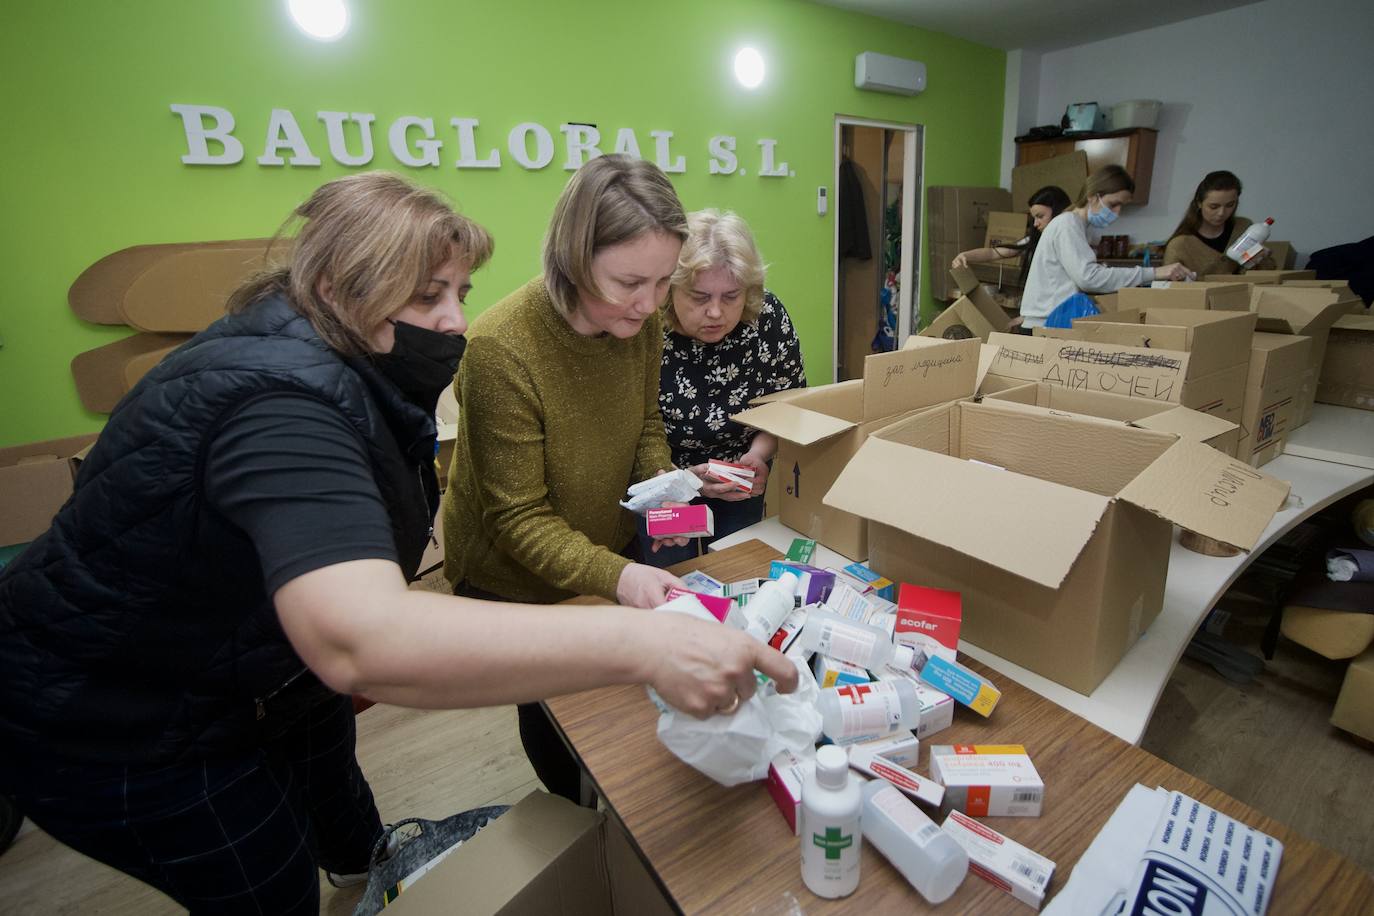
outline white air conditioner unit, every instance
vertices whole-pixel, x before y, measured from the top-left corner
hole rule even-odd
[[[922,62],[871,52],[862,52],[855,57],[855,87],[862,89],[906,95],[914,95],[926,89],[926,66]]]

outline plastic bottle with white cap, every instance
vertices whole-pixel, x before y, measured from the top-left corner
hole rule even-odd
[[[920,723],[922,703],[916,687],[909,678],[895,677],[890,679],[868,684],[850,684],[820,689],[816,705],[822,716],[822,731],[833,741],[849,741],[881,737],[901,729],[915,729]]]
[[[798,639],[798,645],[804,652],[818,652],[830,658],[870,670],[876,670],[888,665],[903,670],[912,670],[916,660],[915,649],[894,643],[890,634],[884,628],[863,623],[817,608],[812,610]]]
[[[1263,243],[1268,240],[1271,227],[1274,221],[1271,216],[1262,222],[1253,224],[1247,228],[1240,238],[1227,249],[1226,255],[1243,269],[1247,268],[1264,253]]]
[[[818,748],[814,770],[805,778],[802,786],[800,835],[802,878],[807,887],[821,898],[838,898],[848,896],[857,888],[860,879],[862,838],[861,817],[863,794],[859,780],[850,774],[846,750],[833,745]]]
[[[949,898],[959,887],[966,875],[969,863],[966,851],[955,839],[945,832],[901,792],[885,779],[876,779],[863,786],[863,827],[870,842],[930,904],[938,904]]]
[[[745,614],[748,619],[747,632],[764,642],[769,641],[795,607],[795,598],[800,580],[795,572],[785,571],[775,580],[769,580],[758,589],[745,606]]]

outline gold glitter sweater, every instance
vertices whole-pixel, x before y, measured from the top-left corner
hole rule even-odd
[[[446,578],[517,600],[549,604],[578,594],[595,594],[614,600],[620,574],[629,561],[618,555],[636,533],[636,518],[618,505],[628,486],[672,466],[658,402],[663,327],[656,312],[632,339],[579,336],[555,310],[542,279],[537,277],[493,306],[473,321],[455,385],[460,408],[457,439],[442,509]]]

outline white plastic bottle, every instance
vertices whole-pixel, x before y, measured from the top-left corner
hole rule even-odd
[[[839,898],[852,894],[859,884],[862,846],[861,815],[864,795],[859,781],[850,775],[846,750],[832,745],[818,748],[814,770],[804,779],[801,795],[801,873],[805,885],[821,898]]]
[[[912,681],[902,676],[867,684],[854,684],[820,689],[816,706],[822,715],[823,733],[834,741],[849,741],[881,737],[901,729],[914,729],[919,725],[921,710],[920,696]]]
[[[949,898],[958,888],[966,876],[969,862],[965,849],[895,787],[884,779],[876,779],[863,786],[863,827],[870,842],[908,881],[929,903],[938,904]]]
[[[818,608],[811,612],[798,639],[800,650],[807,652],[818,652],[833,659],[870,670],[879,669],[889,664],[900,669],[910,669],[915,660],[914,649],[894,643],[890,634],[881,627],[858,622]]]
[[[1251,265],[1263,252],[1263,243],[1268,240],[1271,227],[1274,221],[1271,216],[1262,222],[1253,224],[1247,228],[1240,238],[1227,249],[1226,255],[1243,269]]]
[[[744,607],[749,622],[746,631],[760,640],[768,642],[794,608],[799,579],[796,573],[785,570],[777,580],[770,580],[762,585]]]

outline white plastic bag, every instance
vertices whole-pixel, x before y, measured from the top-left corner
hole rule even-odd
[[[680,469],[652,477],[630,486],[627,491],[628,499],[620,503],[624,508],[641,515],[650,509],[662,507],[664,502],[688,503],[698,495],[704,483],[689,470]]]
[[[791,694],[779,694],[771,679],[763,678],[753,696],[728,715],[718,715],[702,720],[673,709],[650,689],[650,696],[660,710],[657,732],[660,741],[679,759],[726,787],[765,778],[771,761],[784,749],[800,756],[811,753],[821,732],[821,715],[816,706],[820,690],[804,661],[788,656],[798,670],[798,688]],[[682,597],[657,610],[687,613],[715,623],[715,618],[702,608],[698,614],[692,606],[698,603]]]

